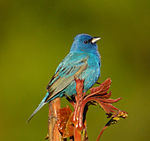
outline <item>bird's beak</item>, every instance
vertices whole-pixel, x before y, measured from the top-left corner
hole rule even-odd
[[[93,43],[93,44],[97,42],[97,41],[101,39],[100,37],[93,37],[93,40],[92,38],[91,43]]]

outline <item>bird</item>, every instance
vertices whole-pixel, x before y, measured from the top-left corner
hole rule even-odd
[[[28,123],[36,113],[46,104],[59,97],[68,96],[68,97],[76,95],[76,86],[75,77],[84,80],[84,92],[88,91],[97,81],[99,78],[101,73],[100,69],[101,65],[101,59],[100,54],[98,50],[97,41],[101,39],[100,37],[92,37],[91,35],[81,33],[83,34],[79,34],[75,37],[73,42],[69,53],[68,54],[62,61],[58,66],[55,72],[55,73],[48,84],[47,89],[47,93],[38,106],[28,119]]]

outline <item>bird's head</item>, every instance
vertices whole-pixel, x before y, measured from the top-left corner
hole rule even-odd
[[[74,39],[74,41],[71,48],[71,52],[82,52],[93,53],[97,52],[97,46],[96,42],[101,39],[99,38],[101,37],[93,37],[87,34],[81,34],[77,35]]]

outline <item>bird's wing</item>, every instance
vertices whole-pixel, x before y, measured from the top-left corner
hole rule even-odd
[[[52,98],[56,95],[61,91],[67,87],[73,80],[74,82],[74,78],[75,76],[77,77],[86,69],[88,65],[87,62],[88,57],[86,56],[82,56],[81,58],[81,56],[69,54],[62,62],[58,67],[55,74],[52,78],[48,85],[47,89],[49,93],[49,97],[47,98],[45,102],[49,101]]]

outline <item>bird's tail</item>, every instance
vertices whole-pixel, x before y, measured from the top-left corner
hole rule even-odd
[[[29,122],[38,111],[48,102],[45,102],[45,101],[49,95],[49,92],[47,92],[45,97],[43,99],[35,110],[28,119],[27,122]]]

